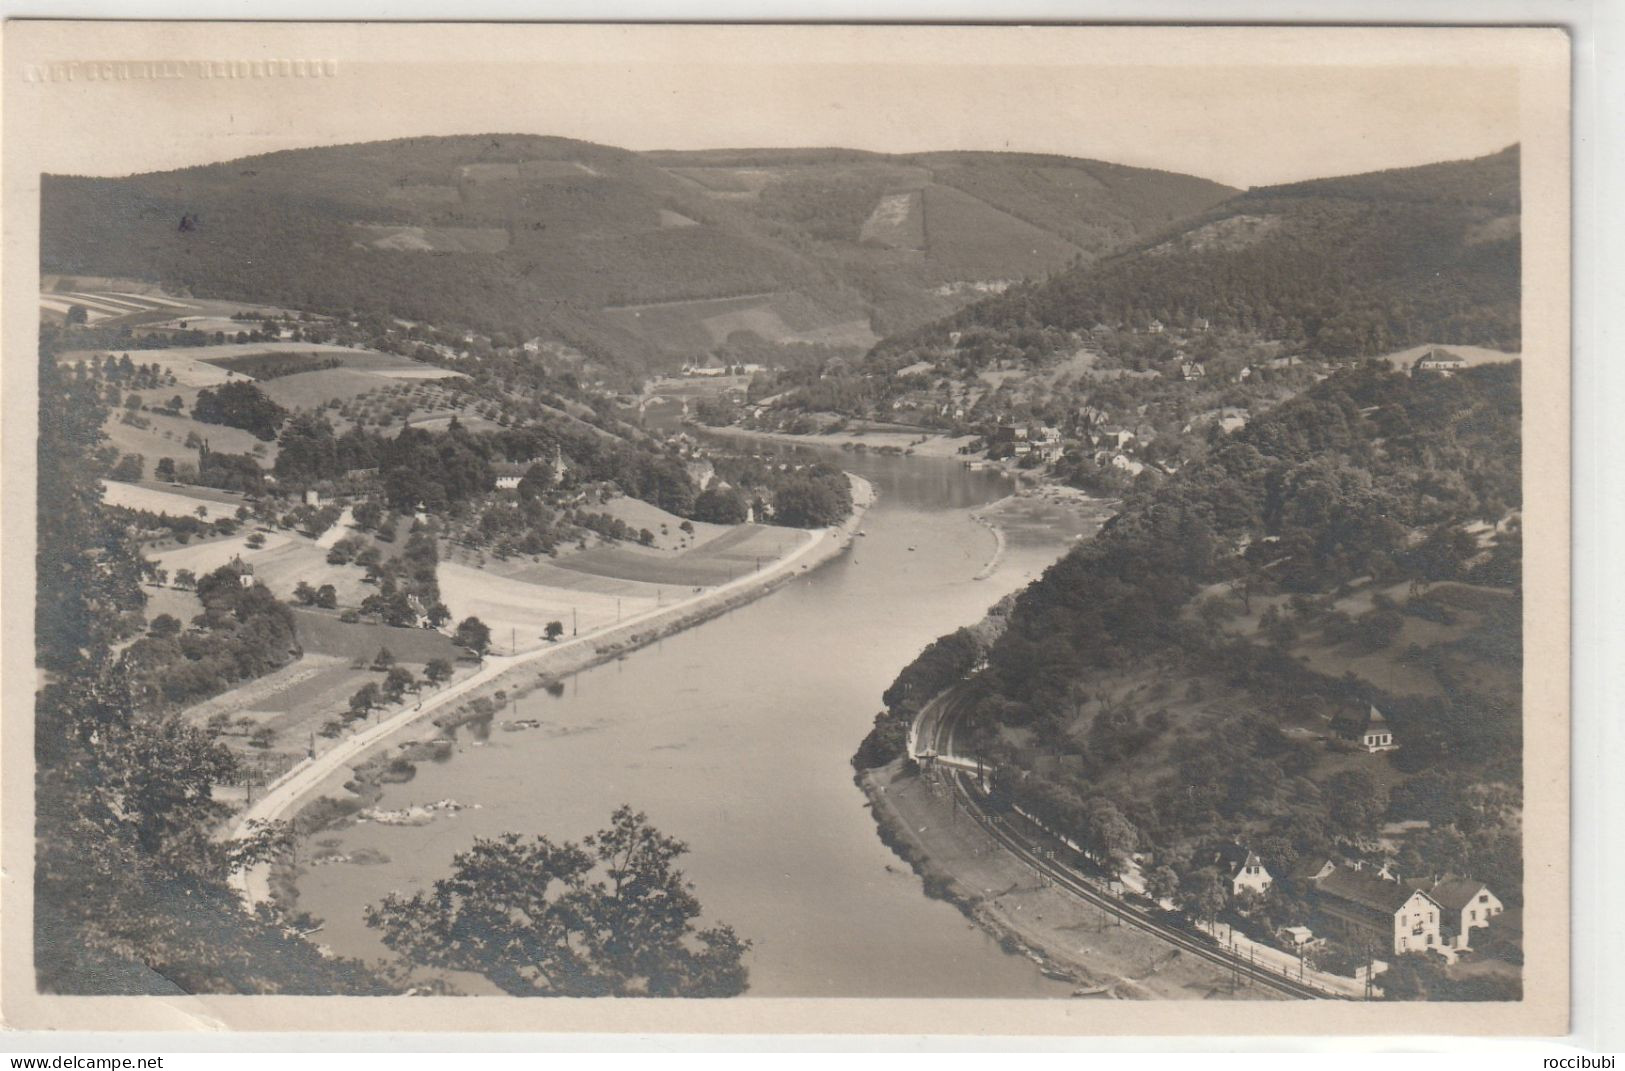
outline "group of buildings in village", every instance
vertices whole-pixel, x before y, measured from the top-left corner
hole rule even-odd
[[[1436,876],[1421,880],[1403,880],[1388,867],[1328,859],[1316,860],[1293,873],[1294,884],[1305,892],[1326,926],[1351,946],[1366,949],[1376,956],[1435,951],[1450,961],[1471,948],[1471,931],[1486,927],[1506,910],[1504,904],[1482,881],[1456,876]],[[1221,849],[1218,860],[1225,865],[1230,895],[1235,898],[1265,895],[1276,881],[1264,859],[1240,844]],[[1310,946],[1318,939],[1308,926],[1285,927],[1281,934],[1298,947]]]
[[[559,485],[565,479],[568,469],[561,450],[556,449],[552,458],[533,458],[516,462],[494,462],[491,467],[497,489],[516,489],[528,473],[537,465],[545,466],[551,473],[553,486]]]
[[[1137,452],[1156,438],[1156,430],[1147,425],[1132,427],[1111,423],[1106,412],[1092,406],[1084,406],[1080,412],[1073,438],[1073,448],[1080,450],[1100,468],[1113,467],[1137,476],[1148,464],[1136,457]],[[1003,422],[992,426],[984,435],[989,457],[994,459],[1014,457],[1018,460],[1033,455],[1046,462],[1058,460],[1069,448],[1060,428],[1040,423]]]
[[[1388,866],[1321,858],[1291,873],[1292,884],[1307,894],[1313,906],[1336,935],[1354,947],[1368,949],[1375,955],[1434,951],[1451,960],[1470,947],[1472,930],[1487,927],[1492,919],[1503,914],[1505,905],[1482,881],[1456,876],[1436,876],[1423,880],[1403,880]],[[1264,896],[1276,881],[1267,861],[1240,843],[1223,846],[1214,861],[1223,868],[1231,897]],[[1331,725],[1338,737],[1373,755],[1400,747],[1392,726],[1377,707],[1365,703],[1364,708],[1335,716]],[[1281,931],[1291,944],[1302,947],[1317,941],[1314,932],[1307,926],[1291,926]]]

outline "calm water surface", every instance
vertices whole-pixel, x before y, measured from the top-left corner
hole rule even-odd
[[[357,826],[334,833],[340,852],[382,852],[388,863],[314,866],[300,883],[300,906],[328,922],[320,938],[339,953],[373,958],[387,953],[361,922],[361,908],[391,892],[427,888],[475,838],[510,831],[574,840],[605,825],[610,812],[623,801],[646,812],[655,825],[692,846],[682,863],[710,920],[726,922],[755,943],[749,957],[752,996],[1023,997],[1066,995],[1069,987],[1042,977],[1028,960],[1007,954],[951,906],[925,897],[919,880],[882,844],[848,762],[897,672],[937,635],[977,620],[988,606],[1041,572],[1065,547],[1063,540],[1013,540],[999,569],[988,580],[973,580],[993,553],[994,536],[967,513],[1011,490],[1002,475],[969,472],[951,461],[842,454],[841,465],[874,481],[882,493],[852,551],[744,608],[568,680],[563,697],[536,692],[499,716],[485,741],[463,737],[447,762],[421,764],[413,782],[388,787],[379,806],[392,809],[451,797],[470,808],[422,827]],[[537,731],[502,732],[504,720],[539,718]]]

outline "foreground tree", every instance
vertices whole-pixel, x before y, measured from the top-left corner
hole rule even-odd
[[[749,981],[741,958],[750,945],[727,926],[696,929],[701,907],[675,862],[688,848],[649,825],[645,816],[624,805],[615,812],[610,826],[578,843],[555,844],[543,836],[526,843],[517,833],[479,841],[454,859],[452,875],[408,899],[393,894],[366,911],[366,922],[381,932],[385,944],[422,966],[480,973],[511,995],[535,996],[721,997],[742,994]]]

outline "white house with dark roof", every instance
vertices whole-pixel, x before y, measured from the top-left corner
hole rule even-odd
[[[1467,368],[1466,359],[1443,348],[1432,348],[1420,356],[1415,363],[1414,368],[1420,371],[1436,372],[1447,375],[1452,372]]]
[[[1369,753],[1395,750],[1399,747],[1391,727],[1380,710],[1373,705],[1367,704],[1364,713],[1346,712],[1333,719],[1332,728],[1339,735],[1355,743]]]
[[[1386,880],[1373,873],[1335,866],[1313,882],[1315,903],[1320,912],[1352,939],[1370,941],[1374,949],[1383,949],[1398,955],[1414,952],[1434,951],[1449,956],[1454,952],[1441,938],[1443,907],[1426,892],[1395,881]]]
[[[1266,893],[1273,883],[1273,878],[1259,856],[1251,850],[1240,847],[1220,854],[1225,857],[1232,896],[1238,896],[1245,891],[1260,896]]]
[[[1411,886],[1424,892],[1439,904],[1442,912],[1441,938],[1449,948],[1459,951],[1470,948],[1470,933],[1472,929],[1488,926],[1491,918],[1502,913],[1505,905],[1481,882],[1471,879],[1447,876],[1439,880],[1428,882],[1412,882]]]

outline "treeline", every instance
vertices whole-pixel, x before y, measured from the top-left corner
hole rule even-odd
[[[274,855],[281,847],[280,830],[266,829],[245,840],[221,841],[213,833],[226,814],[215,787],[243,779],[237,758],[210,731],[139,703],[132,667],[109,646],[141,628],[143,564],[131,541],[100,505],[99,425],[106,415],[89,384],[58,375],[52,350],[58,338],[48,334],[41,347],[36,589],[36,662],[46,672],[35,703],[35,780],[34,965],[36,985],[44,992],[77,994],[314,993],[368,994],[400,991],[352,961],[328,959],[293,933],[291,922],[267,907],[249,915],[227,880],[233,872]],[[221,591],[211,594],[221,628],[253,627],[235,617],[257,597]]]
[[[756,504],[758,516],[771,515],[775,523],[799,527],[822,527],[844,519],[852,509],[850,485],[843,472],[825,464],[778,468],[743,459],[719,461],[729,481],[744,492],[738,499],[722,490],[702,497],[680,458],[649,440],[635,443],[582,423],[544,414],[537,424],[474,433],[454,418],[444,433],[408,426],[392,437],[353,426],[340,436],[321,415],[303,414],[290,421],[282,433],[275,471],[279,484],[297,486],[337,479],[357,470],[375,470],[389,508],[410,514],[421,506],[433,514],[454,508],[495,487],[494,464],[531,462],[519,485],[521,504],[517,511],[486,511],[493,535],[517,535],[519,512],[538,525],[550,526],[554,516],[538,508],[540,496],[556,488],[553,461],[562,459],[571,487],[610,483],[622,493],[682,517],[724,523],[743,521],[746,507]],[[551,546],[557,532],[539,538]]]

